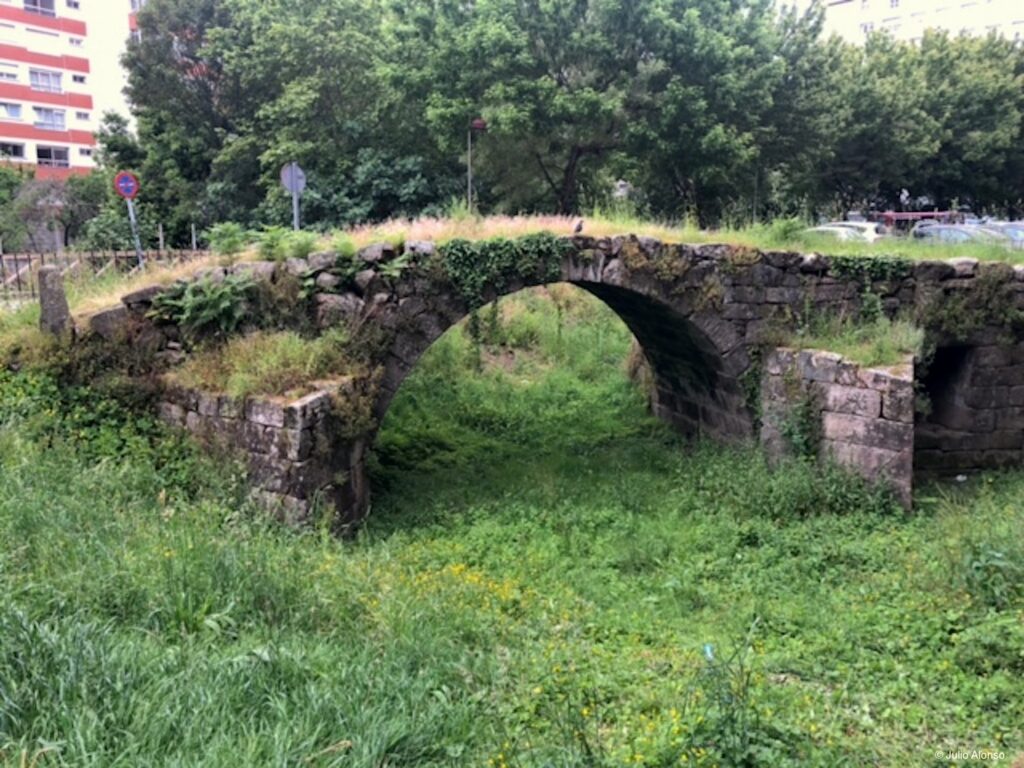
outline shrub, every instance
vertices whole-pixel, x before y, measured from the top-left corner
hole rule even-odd
[[[248,243],[247,233],[240,224],[233,222],[223,222],[212,227],[205,234],[211,248],[216,254],[227,257],[232,257],[243,251]]]
[[[289,258],[295,258],[302,259],[307,257],[315,250],[318,241],[318,237],[314,232],[294,231],[288,233],[284,239],[284,254]]]
[[[257,234],[257,245],[260,256],[264,259],[278,261],[284,258],[286,241],[290,234],[290,230],[281,226],[267,226]]]
[[[155,298],[149,316],[157,321],[176,324],[194,341],[206,336],[225,337],[238,329],[246,313],[247,301],[255,287],[253,281],[245,276],[229,276],[219,283],[208,279],[192,282],[175,284]]]

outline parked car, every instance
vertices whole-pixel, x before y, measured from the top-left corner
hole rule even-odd
[[[805,234],[830,236],[840,240],[848,241],[872,242],[887,235],[884,225],[872,222],[835,221],[826,223],[816,227],[805,230]]]
[[[966,243],[1009,244],[1009,237],[989,227],[962,225],[933,224],[929,226],[915,227],[912,234],[915,239],[926,242],[945,243]]]

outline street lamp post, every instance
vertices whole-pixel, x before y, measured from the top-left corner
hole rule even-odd
[[[475,118],[470,123],[467,133],[467,207],[470,212],[474,211],[473,194],[473,169],[472,160],[473,138],[474,133],[484,133],[487,129],[487,124],[485,120],[481,118]]]

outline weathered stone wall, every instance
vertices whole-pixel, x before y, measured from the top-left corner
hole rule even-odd
[[[958,345],[939,347],[920,385],[926,410],[917,418],[915,463],[918,470],[928,474],[951,474],[1021,465],[1024,448],[1024,346],[1018,343],[999,346],[990,344],[977,346]]]
[[[165,387],[157,414],[167,424],[185,430],[200,441],[243,460],[256,497],[286,521],[295,524],[307,524],[315,500],[344,513],[335,525],[343,528],[363,516],[369,504],[368,488],[365,482],[365,440],[347,438],[343,423],[339,424],[334,405],[336,398],[349,396],[354,383],[350,380],[323,384],[321,389],[295,400],[276,398],[237,398],[175,386]]]
[[[766,357],[761,387],[762,426],[761,441],[772,457],[792,453],[794,432],[805,447],[812,447],[821,459],[829,459],[871,481],[888,484],[908,509],[912,503],[914,446],[914,393],[913,362],[886,368],[862,368],[829,351],[780,349],[773,351]]]
[[[625,236],[608,238],[569,237],[557,277],[591,292],[611,307],[636,336],[653,371],[652,411],[686,435],[729,441],[755,439],[759,396],[765,413],[771,411],[782,374],[772,374],[761,388],[756,360],[808,319],[824,314],[857,317],[866,293],[878,297],[886,314],[908,313],[919,319],[939,346],[940,355],[925,382],[932,393],[933,413],[918,420],[919,441],[913,436],[913,372],[858,371],[843,361],[797,355],[788,361],[803,382],[821,394],[821,450],[868,476],[887,474],[907,501],[914,453],[921,468],[952,472],[1015,463],[1021,459],[1024,400],[1024,364],[1009,317],[1024,309],[1024,269],[969,260],[904,262],[880,259],[848,259],[730,246],[665,244],[650,238]],[[351,261],[329,252],[281,263],[257,262],[207,269],[203,277],[216,281],[230,274],[246,274],[272,285],[301,280],[312,293],[294,306],[295,324],[322,330],[342,324],[359,334],[372,331],[373,351],[364,383],[377,425],[414,364],[436,339],[467,315],[471,307],[439,263],[433,243],[407,242],[402,249],[377,244],[359,251],[354,277]],[[253,422],[234,408],[178,402],[170,397],[165,408],[170,419],[203,436],[228,435],[227,442],[246,449],[254,482],[267,493],[304,502],[320,491],[336,501],[345,520],[360,516],[368,504],[362,457],[375,436],[375,425],[349,426],[336,413],[325,422],[305,425],[323,448],[317,458],[292,458],[291,426]],[[122,306],[95,315],[88,326],[95,335],[123,342],[172,366],[187,353],[179,328],[146,319],[153,299],[163,288],[156,286],[125,295]],[[484,290],[486,301],[553,279],[548,273],[508,278]],[[942,364],[942,349],[968,349],[957,365]]]

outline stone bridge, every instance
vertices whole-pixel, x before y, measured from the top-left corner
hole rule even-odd
[[[875,481],[888,483],[909,507],[914,474],[951,474],[1017,465],[1024,450],[1024,351],[1018,332],[1024,297],[1024,270],[1007,265],[966,260],[913,262],[889,257],[831,257],[730,246],[669,244],[638,236],[538,238],[480,243],[374,245],[348,257],[328,252],[282,263],[255,262],[205,270],[197,279],[220,281],[229,273],[252,275],[269,288],[302,282],[307,288],[291,306],[296,324],[316,331],[343,323],[365,344],[367,364],[358,376],[318,384],[315,392],[296,401],[266,398],[239,401],[221,394],[165,387],[158,406],[163,419],[205,440],[229,445],[244,454],[255,490],[286,519],[303,522],[316,499],[336,507],[339,528],[358,521],[370,507],[365,461],[377,428],[401,384],[430,345],[477,306],[532,285],[566,281],[588,291],[612,308],[639,341],[653,374],[651,409],[683,435],[732,443],[760,439],[774,456],[792,449],[796,429],[821,458],[830,458]],[[799,350],[790,346],[810,319],[827,315],[857,318],[867,301],[890,316],[909,316],[927,331],[927,353],[888,369],[864,369],[828,351]],[[155,286],[124,296],[122,306],[94,315],[79,335],[150,348],[170,364],[183,356],[181,328],[149,319],[153,298],[166,288]]]

